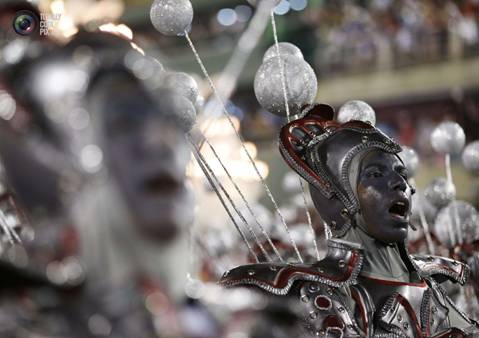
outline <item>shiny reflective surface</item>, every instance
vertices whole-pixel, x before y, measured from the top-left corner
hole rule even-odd
[[[408,232],[411,196],[411,190],[407,182],[407,174],[406,169],[399,159],[394,155],[378,151],[372,151],[363,158],[357,184],[358,197],[361,208],[361,216],[364,222],[368,234],[385,243],[390,243],[401,242],[405,240]]]

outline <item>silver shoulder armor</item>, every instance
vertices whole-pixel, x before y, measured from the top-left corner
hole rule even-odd
[[[426,255],[412,255],[411,258],[418,268],[418,271],[422,277],[430,277],[434,279],[439,283],[449,280],[464,285],[469,277],[469,267],[465,264],[445,257]]]
[[[328,240],[328,252],[326,256],[323,260],[310,264],[260,263],[241,266],[226,272],[218,283],[226,287],[241,286],[254,286],[272,294],[279,295],[287,295],[295,281],[308,281],[321,283],[333,287],[342,287],[356,284],[357,278],[362,266],[363,256],[361,247],[357,244],[335,239]]]

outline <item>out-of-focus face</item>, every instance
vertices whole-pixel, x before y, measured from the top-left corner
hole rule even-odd
[[[361,212],[361,215],[365,223],[368,234],[380,241],[386,243],[395,243],[404,241],[407,237],[411,204],[411,189],[407,181],[407,170],[397,156],[377,150],[369,152],[362,160],[357,185],[357,189]]]
[[[168,240],[174,237],[182,227],[191,223],[193,216],[193,204],[191,192],[185,184],[186,166],[190,157],[184,134],[179,128],[158,110],[162,109],[145,93],[144,89],[129,77],[124,75],[113,75],[102,80],[94,90],[101,93],[100,100],[103,141],[102,147],[104,151],[107,167],[117,183],[136,225],[149,237],[159,240]]]

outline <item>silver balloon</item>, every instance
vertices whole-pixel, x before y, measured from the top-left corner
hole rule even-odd
[[[170,89],[183,96],[187,98],[191,103],[196,104],[199,94],[198,85],[194,78],[187,74],[182,72],[169,72],[164,75],[163,81],[164,87]]]
[[[444,154],[456,154],[460,153],[464,146],[465,142],[465,136],[464,132],[462,128],[458,123],[447,121],[442,123],[435,128],[431,135],[431,144],[434,150],[439,153]]]
[[[362,121],[370,124],[374,126],[376,123],[376,116],[375,112],[371,106],[364,101],[356,100],[352,100],[345,103],[339,110],[337,116],[337,121],[341,123],[345,123],[354,120]]]
[[[254,88],[257,99],[262,107],[272,113],[281,116],[286,116],[287,114],[284,102],[284,98],[279,64],[280,60],[283,64],[288,103],[291,115],[298,115],[302,106],[313,103],[317,93],[317,78],[311,66],[306,62],[290,55],[285,55],[280,58],[274,57],[267,60],[260,67],[257,72],[254,83]]]
[[[142,80],[146,81],[149,85],[153,87],[157,87],[157,83],[160,82],[160,79],[164,71],[164,69],[161,63],[153,57],[145,56],[135,51],[131,51],[125,56],[124,61],[125,65],[133,72],[135,76]]]
[[[479,141],[474,141],[467,145],[462,154],[462,160],[463,164],[467,170],[474,174],[479,175]]]
[[[449,183],[445,178],[441,177],[435,179],[424,189],[424,195],[429,202],[433,205],[438,208],[442,208],[449,204],[453,200],[455,196],[456,191],[454,186]]]
[[[172,36],[177,35],[182,35],[188,29],[192,22],[193,18],[193,10],[191,2],[188,0],[155,0],[150,9],[150,18],[153,25],[157,30],[163,34]]]
[[[170,90],[163,90],[158,93],[158,99],[161,109],[163,113],[171,116],[171,118],[175,120],[185,132],[189,132],[193,127],[196,122],[196,111],[192,103],[185,97]]]
[[[415,150],[409,147],[403,145],[402,150],[399,154],[399,156],[408,170],[409,177],[413,177],[416,173],[419,166],[419,158]]]
[[[278,5],[281,1],[282,0],[247,0],[252,6],[257,7],[258,3],[264,1],[269,1],[274,6]]]
[[[446,207],[441,210],[438,215],[435,222],[433,231],[442,244],[448,247],[451,247],[451,239],[449,233],[449,226],[451,226],[455,234],[456,232],[455,213],[453,208],[456,207],[458,213],[460,226],[462,231],[463,241],[465,243],[470,243],[478,239],[479,239],[479,214],[475,208],[469,203],[462,201],[454,201]]]
[[[279,44],[280,56],[287,55],[295,56],[296,57],[300,59],[305,60],[301,51],[298,47],[291,43],[285,42],[280,42]],[[276,43],[268,49],[264,55],[263,59],[263,63],[264,62],[273,57],[274,57],[278,56]]]

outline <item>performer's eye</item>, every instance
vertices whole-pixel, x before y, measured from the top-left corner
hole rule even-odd
[[[400,167],[395,170],[399,173],[397,174],[401,175],[405,180],[408,180],[409,174],[408,170],[406,170],[408,169],[404,167]]]
[[[378,178],[383,177],[383,176],[382,172],[381,172],[377,170],[373,171],[372,171],[368,173],[368,176],[371,177]]]

